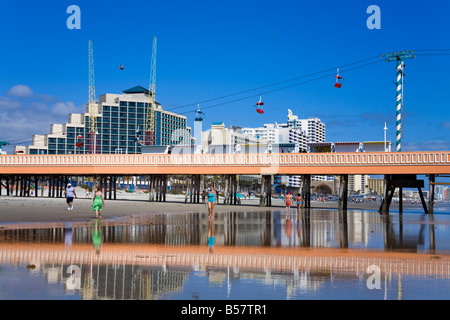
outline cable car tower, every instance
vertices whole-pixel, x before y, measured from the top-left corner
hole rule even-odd
[[[89,113],[89,153],[95,154],[97,150],[97,137],[96,133],[97,129],[97,121],[96,116],[97,112],[96,108],[95,91],[94,64],[93,51],[93,41],[89,39],[89,103],[88,107]]]
[[[403,70],[405,66],[403,61],[407,59],[411,59],[416,57],[413,53],[413,51],[400,51],[383,55],[381,56],[386,58],[385,61],[388,62],[393,61],[397,61],[397,74],[396,85],[397,89],[396,112],[396,151],[399,152],[401,151],[401,139],[403,135],[403,86],[404,74]]]
[[[153,38],[152,56],[151,65],[151,69],[150,84],[148,96],[148,102],[146,116],[145,134],[144,143],[146,145],[155,145],[156,140],[155,139],[155,125],[156,101],[155,97],[156,81],[156,61],[157,43],[157,39],[154,35]]]

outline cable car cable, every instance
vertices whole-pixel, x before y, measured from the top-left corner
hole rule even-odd
[[[233,96],[238,95],[257,90],[293,81],[312,76],[333,70],[336,68],[331,68],[324,70],[320,71],[285,80],[270,84],[242,91],[230,94],[215,98],[209,99],[194,103],[172,108],[166,111],[171,111],[192,106],[226,98]],[[342,65],[341,68],[344,67],[360,63],[380,57],[379,55],[364,59],[350,63]]]
[[[335,74],[336,73],[329,74],[311,79],[305,81],[280,88],[275,89],[261,93],[262,96],[263,95],[264,95],[282,90],[307,83],[325,78],[336,75]],[[244,100],[252,98],[259,96],[261,94],[256,94],[254,95],[253,95],[224,102],[204,107],[202,107],[202,110],[211,108],[224,105],[227,104]],[[361,66],[354,67],[349,69],[345,70],[345,72],[358,69],[375,63],[383,62],[385,60],[384,59],[368,63]],[[196,112],[191,110],[180,114],[184,115],[192,112]]]

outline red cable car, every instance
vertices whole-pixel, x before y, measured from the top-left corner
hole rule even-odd
[[[120,70],[124,70],[124,66],[122,65],[119,66]]]
[[[261,95],[260,97],[260,101],[256,103],[256,111],[260,114],[264,114],[264,111],[262,106],[264,105],[264,104],[261,99]]]
[[[84,142],[81,140],[84,139],[83,136],[79,135],[78,137],[77,135],[77,139],[79,139],[78,143],[77,141],[76,143],[76,147],[80,147],[84,146]]]
[[[339,74],[339,67],[337,70],[337,75],[335,76],[336,80],[336,82],[334,86],[337,88],[341,88],[342,87],[343,79]]]

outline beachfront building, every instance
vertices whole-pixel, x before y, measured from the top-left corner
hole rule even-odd
[[[349,175],[348,182],[348,191],[351,193],[364,195],[369,193],[370,188],[369,187],[369,175]]]
[[[252,128],[243,128],[242,133],[248,134],[261,139],[265,140],[269,143],[292,143],[298,145],[299,152],[307,152],[307,142],[320,142],[325,141],[325,125],[318,118],[298,119],[298,116],[293,114],[291,110],[288,108],[287,122],[279,124],[278,122],[266,124],[262,127]],[[283,149],[284,152],[294,152],[294,150],[288,150]],[[273,150],[273,152],[278,151],[279,150]]]
[[[385,180],[382,178],[369,177],[368,182],[369,193],[375,194],[379,196],[384,196]]]
[[[204,131],[202,133],[202,149],[204,153],[231,153],[266,152],[268,144],[266,140],[259,137],[255,137],[250,134],[244,133],[240,127],[233,126],[226,128],[224,122],[212,122],[210,130]]]
[[[94,108],[97,125],[97,140],[94,153],[101,154],[140,154],[142,150],[149,97],[150,92],[141,85],[124,91],[120,94],[111,94],[107,93],[100,96]],[[15,146],[15,153],[32,154],[86,154],[91,152],[89,148],[89,105],[87,104],[85,113],[75,113],[69,114],[67,124],[50,124],[50,133],[43,135],[33,135],[32,144],[28,146]],[[163,109],[160,104],[156,102],[155,111],[155,145],[167,145],[192,144],[191,128],[186,125],[186,117]]]
[[[272,152],[288,153],[295,152],[308,152],[308,143],[320,143],[325,141],[325,132],[326,128],[325,124],[315,117],[311,117],[307,119],[299,119],[297,115],[294,115],[292,111],[288,108],[287,119],[287,123],[272,123],[266,124],[262,127],[254,128],[243,128],[242,132],[265,140],[270,144],[278,146],[277,148],[272,148]],[[288,187],[296,188],[300,187],[300,176],[288,176],[286,177],[281,177],[281,183]]]

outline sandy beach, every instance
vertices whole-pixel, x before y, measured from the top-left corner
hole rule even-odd
[[[84,189],[77,187],[76,192],[78,197],[74,199],[74,207],[72,211],[67,210],[66,198],[33,197],[35,196],[25,197],[6,196],[4,191],[0,198],[0,223],[15,222],[55,222],[78,221],[92,218],[96,216],[92,209],[92,199],[86,198]],[[102,214],[103,219],[113,219],[130,215],[175,212],[207,212],[206,204],[199,204],[185,203],[185,195],[166,194],[166,202],[148,202],[148,194],[141,191],[131,193],[123,191],[118,191],[116,200],[105,200],[105,205]],[[285,210],[284,200],[280,199],[272,199],[272,207],[259,207],[259,198],[251,199],[242,199],[240,205],[222,205],[223,199],[221,196],[214,212],[245,211],[262,211]],[[378,210],[380,204],[375,202],[359,203],[348,202],[348,209]],[[337,209],[337,202],[311,202],[311,208]],[[422,210],[421,205],[416,205],[417,210]],[[391,205],[392,210],[397,210],[397,206]],[[293,205],[292,209],[297,210]]]
[[[84,189],[76,188],[77,197],[73,202],[74,210],[68,211],[65,198],[31,197],[0,196],[0,223],[15,222],[53,222],[82,221],[96,216],[92,209],[92,199],[86,198]],[[163,213],[174,212],[207,212],[206,204],[199,204],[185,203],[185,196],[166,194],[166,202],[148,202],[148,194],[141,192],[130,193],[122,191],[118,191],[116,200],[105,200],[105,205],[102,214],[103,219],[113,219],[126,216],[141,214]],[[259,207],[259,199],[242,199],[240,205],[222,205],[223,198],[221,198],[219,203],[215,208],[215,212],[244,211],[260,211],[285,210],[283,199],[272,199],[272,207]],[[372,209],[377,210],[379,205],[375,203],[369,203],[359,204],[349,203],[349,208]],[[337,203],[320,203],[312,202],[312,207],[317,208],[337,208]]]

